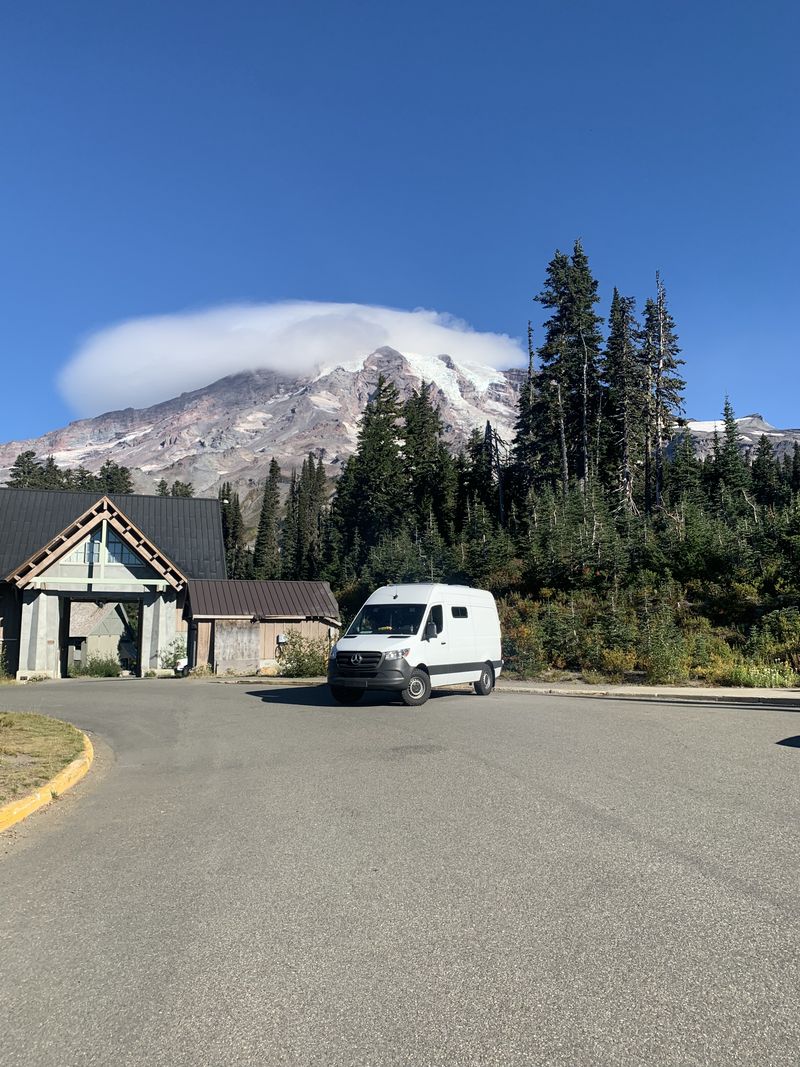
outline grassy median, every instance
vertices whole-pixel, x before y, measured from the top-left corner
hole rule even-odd
[[[33,713],[0,712],[0,805],[31,792],[43,785],[83,752],[83,737],[80,731],[68,723]]]

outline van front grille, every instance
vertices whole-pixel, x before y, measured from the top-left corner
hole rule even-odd
[[[342,676],[361,677],[371,677],[375,675],[381,660],[382,653],[369,651],[361,652],[356,651],[337,652],[336,661],[338,673]]]

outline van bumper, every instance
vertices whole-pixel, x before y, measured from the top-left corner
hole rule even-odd
[[[327,678],[329,685],[346,689],[363,690],[379,690],[400,691],[407,688],[412,669],[408,661],[403,659],[381,662],[375,675],[368,677],[357,677],[339,674],[335,664],[330,665]]]

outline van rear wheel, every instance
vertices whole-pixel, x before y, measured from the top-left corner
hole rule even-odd
[[[426,672],[419,669],[414,669],[410,676],[408,686],[400,692],[402,702],[408,706],[419,706],[425,703],[429,698],[431,691],[431,684],[429,675]]]
[[[473,687],[476,694],[482,696],[488,695],[493,691],[494,685],[494,671],[491,665],[487,663],[483,668],[479,679],[473,683]]]

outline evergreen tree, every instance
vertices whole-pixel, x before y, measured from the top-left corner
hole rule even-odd
[[[52,455],[49,455],[41,467],[41,487],[47,489],[63,489],[68,488],[67,482],[68,480],[65,476],[67,472],[57,465]]]
[[[169,488],[168,484],[166,480],[162,478],[157,484],[156,489],[157,495],[162,496],[166,496],[170,495]]]
[[[637,510],[634,494],[634,472],[643,455],[645,426],[643,417],[647,402],[646,383],[635,316],[635,301],[630,297],[622,297],[615,288],[613,292],[609,323],[609,332],[603,363],[603,376],[606,387],[604,418],[606,428],[605,439],[605,460],[609,482],[614,486],[622,508],[630,513]]]
[[[649,394],[645,449],[645,499],[647,511],[660,506],[663,490],[663,460],[664,450],[672,435],[677,418],[683,410],[683,392],[686,383],[680,375],[679,368],[685,364],[679,357],[680,350],[674,321],[667,308],[666,291],[658,272],[656,278],[657,295],[655,300],[649,299],[644,308],[643,350]]]
[[[325,494],[325,474],[321,459],[316,465],[311,453],[304,462],[297,485],[296,504],[296,556],[295,571],[298,578],[313,580],[318,578],[322,567]]]
[[[44,476],[42,464],[37,458],[35,451],[27,450],[19,454],[14,461],[10,469],[7,484],[8,488],[42,488]]]
[[[541,435],[558,442],[562,487],[565,491],[572,475],[584,491],[590,475],[590,434],[599,414],[601,392],[599,374],[601,335],[599,330],[600,318],[595,312],[598,284],[591,273],[586,255],[580,241],[576,241],[571,258],[557,250],[548,267],[543,291],[535,298],[552,313],[545,323],[545,341],[540,351],[540,401],[534,410]],[[557,466],[550,444],[548,466],[552,472]]]
[[[688,500],[699,502],[701,497],[700,490],[702,467],[695,455],[691,434],[685,430],[673,444],[674,454],[671,461],[665,465],[665,492],[671,503]]]
[[[253,555],[253,576],[257,579],[276,579],[280,576],[279,519],[281,469],[274,457],[270,463],[268,475],[266,479]]]
[[[767,436],[763,433],[760,437],[751,469],[751,477],[753,496],[756,502],[765,507],[773,507],[780,501],[781,491],[779,469],[776,463],[772,445]]]
[[[383,537],[399,529],[408,515],[408,480],[401,448],[401,438],[399,394],[395,385],[379,375],[375,392],[366,406],[360,424],[356,451],[349,464],[348,477],[338,485],[334,507],[339,532],[344,538],[342,548],[346,556],[351,553],[357,533],[361,546],[362,556]]]
[[[281,578],[295,580],[299,577],[298,542],[298,482],[296,473],[293,469],[291,474],[280,538],[281,570]]]
[[[534,349],[532,325],[529,320],[527,333],[528,349],[528,365],[527,374],[519,393],[510,460],[510,485],[512,500],[518,503],[524,500],[535,485],[540,474],[542,442],[541,428],[538,422],[537,399],[537,385],[534,364],[535,353]]]
[[[404,437],[403,448],[407,476],[409,481],[410,519],[419,531],[424,529],[432,515],[440,536],[451,539],[456,495],[456,474],[454,462],[442,438],[443,428],[440,415],[430,398],[430,387],[423,382],[420,389],[413,391],[403,406]]]
[[[497,496],[494,483],[492,449],[492,441],[488,440],[486,432],[482,432],[476,428],[471,434],[465,448],[456,460],[456,482],[457,486],[456,507],[456,524],[459,531],[467,525],[476,506],[480,504],[493,516],[497,511]]]
[[[741,439],[733,408],[726,395],[723,411],[723,440],[715,445],[716,486],[719,502],[733,510],[740,510],[749,481],[749,470],[742,454]]]
[[[133,484],[130,469],[109,459],[101,467],[97,476],[98,488],[102,493],[125,494],[133,494]]]
[[[172,483],[169,493],[172,497],[180,497],[189,498],[194,496],[194,489],[192,483],[177,480]]]
[[[249,578],[251,569],[251,559],[246,547],[244,528],[238,492],[234,492],[231,483],[225,482],[219,492],[226,563],[226,572],[229,579]]]

